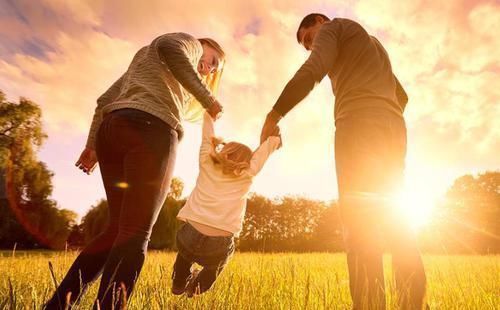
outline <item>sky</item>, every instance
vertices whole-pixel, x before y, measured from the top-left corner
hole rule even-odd
[[[197,37],[212,37],[224,47],[227,57],[218,97],[225,108],[225,114],[217,125],[217,133],[227,140],[236,140],[256,148],[264,118],[288,81],[307,57],[307,52],[296,43],[295,34],[301,19],[308,13],[319,12],[331,17],[342,17],[356,20],[381,41],[390,56],[394,72],[407,90],[410,99],[405,114],[408,130],[406,185],[414,197],[441,197],[457,177],[466,174],[500,169],[500,40],[497,34],[500,27],[500,2],[452,0],[444,1],[351,0],[331,1],[185,1],[154,0],[142,1],[91,0],[87,1],[41,0],[1,0],[0,5],[0,88],[12,102],[24,95],[42,106],[44,126],[48,136],[38,155],[55,174],[53,197],[61,208],[73,210],[81,216],[105,194],[98,169],[89,177],[73,166],[84,146],[97,99],[126,69],[136,51],[160,35],[171,32],[185,32]],[[302,103],[293,110],[281,124],[284,147],[273,155],[251,189],[266,196],[301,195],[316,199],[333,200],[337,198],[333,140],[334,134],[333,110],[334,100],[329,80],[325,78]],[[180,145],[174,174],[185,182],[184,197],[192,190],[197,176],[197,157],[200,140],[200,125],[185,123],[186,133]]]

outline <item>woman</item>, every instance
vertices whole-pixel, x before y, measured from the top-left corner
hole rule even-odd
[[[152,229],[168,191],[174,167],[177,145],[182,136],[181,119],[196,120],[200,118],[204,109],[215,118],[222,112],[222,107],[212,94],[216,89],[222,70],[225,54],[221,47],[212,39],[196,39],[186,33],[173,33],[160,36],[138,51],[127,70],[98,100],[87,143],[76,165],[87,174],[91,174],[98,160],[109,206],[109,223],[106,229],[81,252],[46,306],[50,309],[63,307],[78,300],[89,285],[102,273],[102,278],[94,307],[102,309],[121,308],[131,294],[142,267]]]

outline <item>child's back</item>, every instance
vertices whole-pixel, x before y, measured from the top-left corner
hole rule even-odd
[[[185,205],[178,214],[179,220],[198,223],[237,235],[241,230],[245,212],[247,196],[253,181],[253,177],[257,175],[272,152],[276,150],[279,146],[281,139],[276,136],[271,136],[253,153],[246,146],[232,142],[227,145],[217,154],[213,142],[214,136],[213,121],[209,115],[205,114],[204,118],[202,144],[200,151],[199,168],[200,169],[196,185]],[[220,159],[220,153],[229,156],[233,155],[241,157],[243,160],[239,162],[224,157]],[[226,165],[234,165],[235,171],[228,170]],[[225,149],[235,149],[231,154],[225,154]]]
[[[280,146],[281,140],[279,136],[271,136],[254,152],[244,145],[233,142],[226,144],[213,142],[217,140],[214,135],[213,119],[205,112],[203,124],[203,132],[199,160],[199,173],[196,185],[183,208],[179,212],[178,219],[186,222],[179,230],[176,237],[178,253],[174,266],[172,293],[178,295],[186,292],[188,296],[205,292],[211,287],[231,256],[234,251],[234,237],[240,233],[245,213],[247,196],[254,177],[259,173],[270,154]],[[203,266],[203,271],[191,271],[191,267],[195,262]],[[222,150],[217,149],[223,144]]]

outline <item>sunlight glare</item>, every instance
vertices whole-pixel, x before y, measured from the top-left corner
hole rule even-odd
[[[436,202],[436,197],[428,191],[407,188],[398,196],[398,205],[403,211],[408,220],[414,229],[419,229],[426,225],[432,220],[433,212]]]

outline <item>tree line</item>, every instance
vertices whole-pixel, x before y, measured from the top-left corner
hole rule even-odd
[[[91,207],[78,225],[75,212],[60,208],[51,198],[53,174],[44,163],[37,159],[36,151],[47,137],[42,128],[41,111],[38,105],[22,97],[17,103],[7,101],[4,94],[0,91],[0,248],[46,248],[57,249],[82,247],[103,230],[107,222],[107,202],[103,200]],[[254,193],[249,196],[243,229],[237,241],[239,251],[343,251],[342,225],[336,202],[319,201],[297,196],[288,196],[272,199]],[[425,252],[442,253],[500,253],[500,171],[489,171],[476,176],[466,175],[457,179],[446,194],[446,199],[435,208],[433,220],[418,232],[420,245]],[[184,186],[180,179],[174,178],[170,191],[157,220],[151,237],[150,248],[175,250],[175,234],[181,224],[175,217],[185,201],[182,197]]]
[[[42,127],[41,110],[37,104],[23,97],[16,103],[7,101],[4,93],[0,91],[0,247],[12,248],[17,245],[26,248],[44,247],[53,248],[63,248],[71,229],[76,223],[76,212],[58,208],[57,203],[50,198],[53,190],[52,181],[53,173],[47,168],[46,164],[37,159],[36,152],[47,137]]]

